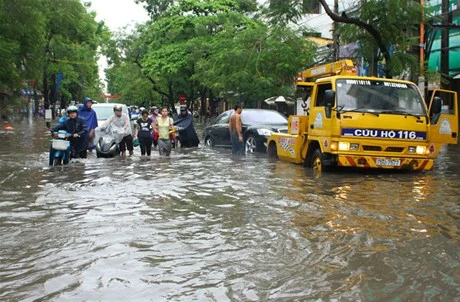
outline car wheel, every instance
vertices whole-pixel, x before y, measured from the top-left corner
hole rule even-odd
[[[277,152],[277,148],[276,143],[272,142],[271,142],[268,148],[267,153],[269,158],[274,159],[278,159]]]
[[[205,140],[205,146],[209,148],[213,148],[214,146],[214,141],[211,137],[207,137]]]
[[[249,135],[246,140],[246,154],[251,153],[255,153],[257,150],[257,142],[254,136],[250,135]]]

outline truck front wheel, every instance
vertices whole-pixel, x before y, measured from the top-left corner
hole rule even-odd
[[[322,172],[327,170],[327,168],[324,164],[324,161],[322,152],[318,149],[316,149],[312,155],[311,166],[314,171]]]

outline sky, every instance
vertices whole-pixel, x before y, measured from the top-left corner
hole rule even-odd
[[[135,3],[134,0],[90,0],[91,4],[90,11],[96,11],[96,21],[104,21],[107,27],[113,32],[124,30],[129,30],[133,29],[136,23],[145,23],[148,19],[148,15],[146,11],[142,6]],[[98,61],[99,69],[99,76],[106,86],[104,69],[107,68],[107,62],[106,58],[102,56]],[[81,0],[82,2],[86,2],[88,0]],[[123,28],[127,27],[127,29]]]
[[[124,27],[128,25],[132,26],[136,23],[142,23],[148,20],[148,16],[146,10],[142,6],[135,3],[134,0],[90,0],[91,4],[91,10],[97,13],[96,20],[99,21],[103,20],[111,31],[119,31]]]

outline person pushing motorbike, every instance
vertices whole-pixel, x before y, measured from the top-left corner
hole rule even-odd
[[[120,133],[123,137],[119,144],[120,149],[122,157],[126,156],[126,148],[129,152],[129,156],[132,156],[134,147],[133,144],[133,139],[129,116],[122,112],[122,105],[114,105],[114,115],[104,122],[103,128],[110,126],[112,126],[114,130],[118,133]]]
[[[87,136],[88,129],[84,119],[78,116],[78,108],[75,106],[69,106],[67,110],[68,118],[67,120],[51,129],[48,133],[51,134],[58,132],[60,130],[64,130],[71,135],[70,140],[69,138],[71,151],[70,154],[70,159],[75,158],[87,158],[88,141]],[[50,155],[52,151],[50,148]]]
[[[180,112],[174,119],[174,125],[178,133],[178,140],[179,138],[181,148],[196,147],[199,145],[199,140],[198,136],[194,127],[193,118],[192,114],[188,110],[187,105],[180,105]]]

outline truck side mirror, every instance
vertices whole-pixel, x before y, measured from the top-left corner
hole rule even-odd
[[[331,118],[332,112],[332,107],[334,106],[335,100],[335,92],[332,90],[326,90],[324,94],[325,112],[326,118]]]
[[[442,99],[440,97],[436,96],[435,98],[434,96],[433,103],[431,109],[431,115],[437,114],[441,113],[442,105]]]

